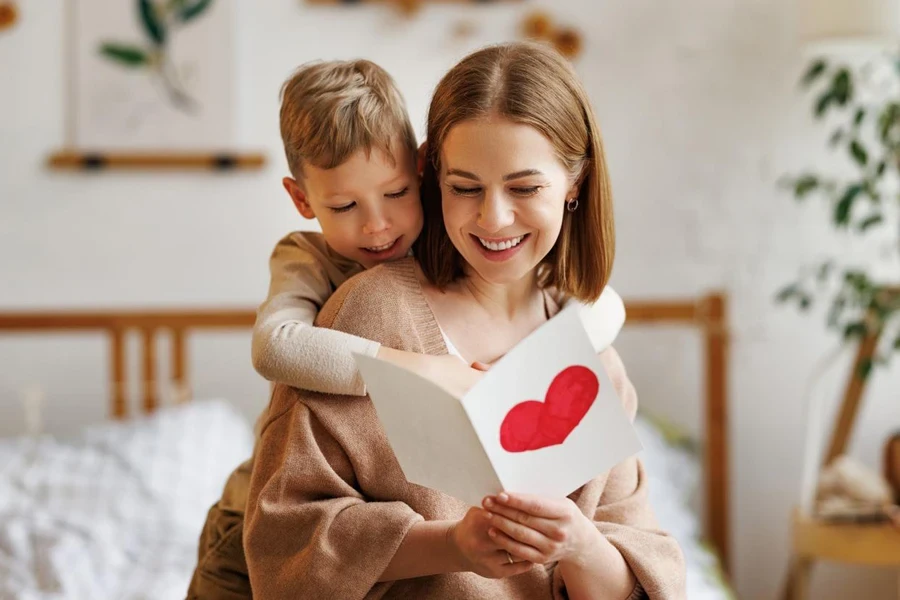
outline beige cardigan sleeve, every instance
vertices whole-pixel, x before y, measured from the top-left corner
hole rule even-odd
[[[620,552],[637,579],[637,585],[629,600],[648,598],[652,600],[685,600],[686,571],[683,554],[677,541],[668,534],[660,530],[648,500],[647,480],[642,463],[637,457],[632,457],[615,466],[605,479],[600,477],[585,485],[573,498],[585,514],[591,516],[597,528]],[[620,357],[612,347],[599,355],[629,417],[633,420],[636,414],[638,403],[635,389],[628,377]],[[557,597],[565,598],[563,580],[557,571],[554,575],[554,586]]]
[[[259,308],[252,338],[252,358],[255,369],[267,380],[284,383],[298,388],[333,394],[366,395],[365,385],[352,356],[353,352],[375,357],[381,344],[348,333],[313,326],[320,309],[332,294],[332,286],[320,257],[285,238],[276,247],[270,259],[271,280],[268,298]]]
[[[341,445],[305,403],[315,400],[317,394],[277,385],[272,400],[272,407],[291,405],[286,412],[270,421],[263,431],[260,443],[264,450],[258,453],[254,466],[243,540],[254,598],[267,599],[318,600],[324,598],[380,598],[392,584],[378,582],[411,527],[423,518],[401,501],[378,502],[362,496],[356,486],[354,467]],[[367,399],[345,396],[338,399],[347,410],[346,418],[365,417],[362,405]],[[334,396],[322,402],[335,402]]]
[[[597,301],[593,303],[586,303],[567,297],[555,290],[548,290],[555,302],[563,308],[567,308],[573,305],[577,307],[582,323],[595,351],[599,353],[610,347],[624,324],[626,317],[625,307],[621,298],[612,287],[606,286]]]

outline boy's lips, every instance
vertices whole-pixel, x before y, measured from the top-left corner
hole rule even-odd
[[[384,260],[392,256],[400,246],[400,242],[403,236],[399,236],[391,242],[379,246],[365,247],[361,248],[361,250],[371,257],[377,260]]]

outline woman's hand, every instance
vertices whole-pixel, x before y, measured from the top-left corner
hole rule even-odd
[[[489,536],[502,548],[518,559],[540,564],[555,562],[567,562],[578,563],[589,558],[601,537],[596,527],[569,498],[554,499],[531,495],[502,493],[496,496],[486,497],[483,503],[490,523]]]
[[[525,561],[518,561],[506,553],[488,533],[492,524],[487,512],[477,507],[469,508],[465,517],[452,526],[448,532],[448,538],[452,546],[456,550],[460,563],[460,570],[473,572],[483,577],[497,579],[517,575],[529,571],[535,564]]]

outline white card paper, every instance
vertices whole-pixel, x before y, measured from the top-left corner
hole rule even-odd
[[[487,372],[482,380],[460,400],[430,381],[395,365],[368,356],[354,355],[389,440],[408,481],[442,491],[477,506],[485,495],[506,491],[564,497],[641,449],[638,438],[602,365],[592,347],[575,308],[566,309],[521,342]]]

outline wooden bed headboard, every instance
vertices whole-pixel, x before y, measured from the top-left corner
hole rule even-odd
[[[101,333],[107,335],[110,343],[109,368],[110,412],[112,418],[128,417],[126,332],[137,331],[141,337],[142,408],[145,413],[153,412],[159,404],[157,377],[157,335],[167,331],[171,339],[171,373],[174,384],[182,389],[190,389],[188,364],[185,344],[189,333],[206,330],[251,328],[255,320],[255,310],[234,310],[39,312],[0,312],[0,333]],[[728,412],[728,333],[725,296],[719,292],[696,298],[678,300],[626,301],[627,326],[646,326],[659,323],[697,328],[704,339],[705,415],[705,463],[706,535],[718,553],[726,573],[730,572]]]

